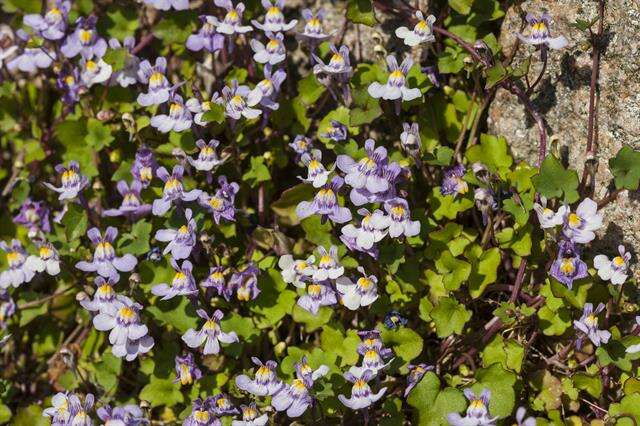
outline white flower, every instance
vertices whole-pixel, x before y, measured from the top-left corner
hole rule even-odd
[[[594,259],[594,265],[598,270],[599,277],[605,281],[610,280],[612,284],[619,285],[623,284],[626,280],[628,276],[627,271],[628,267],[628,263],[631,257],[631,253],[627,252],[623,245],[619,245],[618,248],[619,255],[610,260],[606,255],[597,255]]]
[[[541,197],[541,203],[543,204],[534,203],[533,207],[537,215],[541,228],[545,229],[554,227],[563,223],[564,217],[568,210],[568,207],[564,205],[559,208],[557,212],[555,212],[551,209],[547,208],[547,201],[545,197]]]
[[[406,76],[413,64],[413,60],[408,56],[404,59],[401,65],[399,66],[396,59],[392,54],[387,57],[387,63],[390,73],[387,82],[383,85],[378,82],[371,83],[368,88],[368,92],[372,97],[377,99],[410,101],[417,98],[421,97],[421,91],[417,88],[408,88],[406,84]]]
[[[287,254],[280,257],[278,264],[279,268],[282,270],[281,274],[284,282],[292,284],[296,287],[301,288],[305,288],[305,284],[302,279],[305,277],[311,277],[314,273],[315,269],[314,264],[315,260],[315,256],[308,257],[306,261],[302,260],[294,260],[292,256]]]
[[[95,84],[106,82],[111,77],[112,71],[112,67],[100,58],[97,62],[92,60],[86,60],[82,59],[80,63],[81,69],[81,80],[86,86],[90,87]]]
[[[363,275],[354,283],[352,280],[345,276],[339,277],[336,282],[336,287],[341,296],[341,301],[344,306],[351,310],[356,310],[362,306],[367,306],[372,304],[378,298],[377,289],[377,279],[374,275],[367,276],[363,268],[358,266],[357,270]]]
[[[591,242],[595,237],[594,231],[599,229],[602,225],[602,215],[597,213],[597,203],[589,198],[585,198],[578,206],[575,213],[571,213],[569,208],[566,210],[564,216],[564,225],[563,232],[564,236],[577,243],[585,244]]]
[[[421,11],[417,10],[415,14],[419,21],[414,27],[414,29],[410,30],[403,25],[395,30],[396,37],[403,39],[405,44],[412,47],[422,43],[435,41],[432,29],[434,23],[437,19],[432,15],[430,15],[425,19]]]
[[[46,271],[50,275],[54,276],[60,273],[60,262],[58,254],[55,248],[49,243],[45,243],[39,250],[39,256],[30,255],[27,259],[25,265],[27,268],[35,272],[41,272]]]
[[[355,238],[355,242],[357,247],[364,250],[368,250],[372,248],[374,244],[382,240],[388,233],[387,229],[391,223],[390,217],[385,215],[381,210],[375,210],[372,214],[366,209],[362,208],[358,210],[358,214],[362,215],[361,225],[358,229],[352,224],[348,224],[342,228],[342,234],[350,238]]]
[[[311,183],[314,188],[319,188],[325,185],[331,172],[334,169],[327,170],[321,162],[322,158],[322,154],[320,150],[312,150],[310,154],[305,152],[300,159],[307,167],[308,171],[307,178],[304,178],[298,175],[298,178],[307,183]]]

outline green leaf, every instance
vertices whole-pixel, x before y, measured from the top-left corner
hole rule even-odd
[[[450,47],[446,47],[444,51],[438,57],[438,69],[440,73],[445,74],[456,74],[461,71],[464,67],[464,61],[466,54],[460,49],[455,49]]]
[[[471,318],[472,313],[465,308],[465,306],[459,303],[455,299],[448,297],[439,299],[438,303],[431,312],[430,315],[435,323],[438,337],[443,338],[453,334],[461,334],[465,324]]]
[[[214,122],[219,124],[223,123],[225,119],[225,114],[224,116],[225,109],[223,105],[212,102],[209,107],[211,109],[203,114],[202,120],[206,122]]]
[[[502,249],[511,249],[517,256],[526,256],[531,255],[533,226],[529,223],[527,225],[514,231],[514,229],[510,227],[502,229],[500,232],[496,233],[496,237]]]
[[[185,333],[190,328],[194,328],[198,325],[199,319],[192,304],[187,297],[183,297],[157,302],[156,306],[150,306],[146,308],[147,312],[162,325],[170,325],[176,329],[181,333]]]
[[[473,298],[477,298],[481,296],[488,285],[496,282],[498,269],[501,259],[500,250],[495,247],[483,252],[479,259],[478,259],[472,263],[471,275],[469,277],[469,290],[470,294]]]
[[[297,87],[298,91],[298,95],[296,99],[302,102],[306,107],[312,106],[320,97],[326,90],[325,86],[319,83],[314,74],[311,73],[304,78],[298,81]]]
[[[376,24],[377,20],[375,16],[373,5],[371,0],[348,0],[347,7],[347,13],[346,15],[347,19],[354,23],[358,23],[363,24],[368,26],[372,26]]]
[[[149,241],[153,225],[145,220],[140,220],[133,225],[130,233],[124,233],[119,240],[118,245],[118,249],[123,253],[127,253],[135,255],[142,255],[147,253],[150,249]]]
[[[451,195],[442,195],[439,187],[434,187],[429,197],[428,202],[432,209],[433,215],[436,220],[441,220],[442,218],[455,219],[458,214],[473,207],[474,203],[469,197],[454,197]]]
[[[483,163],[490,171],[499,173],[504,179],[514,161],[508,151],[508,146],[505,138],[486,134],[481,134],[480,139],[480,144],[474,145],[467,150],[466,156],[468,161],[472,163],[477,162]]]
[[[603,387],[600,375],[593,376],[583,373],[575,373],[572,378],[575,387],[579,389],[587,391],[591,396],[595,398],[599,398],[602,392]]]
[[[3,404],[0,404],[0,424],[3,424],[8,422],[12,417],[12,413],[10,409],[7,405]]]
[[[381,328],[381,336],[384,344],[392,348],[397,357],[404,361],[405,366],[411,361],[420,355],[423,349],[423,338],[411,328],[403,327],[397,330],[390,330],[386,328]]]
[[[609,166],[612,173],[614,175],[616,188],[620,189],[624,188],[633,191],[638,189],[640,181],[640,151],[634,150],[629,146],[625,144],[618,152],[615,157],[609,160]]]
[[[61,222],[64,227],[64,230],[67,242],[73,242],[84,236],[87,230],[88,222],[88,217],[85,209],[78,204],[70,203],[68,205],[68,209]]]
[[[636,419],[640,418],[640,394],[635,393],[630,395],[623,397],[619,403],[614,403],[610,404],[608,412],[609,415],[615,418],[628,418],[634,420],[632,424],[636,424]]]
[[[341,360],[339,366],[342,367],[349,365],[355,365],[359,359],[359,355],[356,350],[360,342],[357,332],[353,330],[349,330],[345,333],[329,325],[322,326],[322,332],[320,337],[321,341],[321,348],[325,351],[335,353]]]
[[[577,201],[579,197],[577,190],[579,181],[578,176],[575,170],[566,170],[555,156],[549,154],[543,162],[540,169],[540,173],[531,179],[537,191],[543,196],[547,198],[560,198],[564,196],[563,201],[570,203]]]
[[[444,251],[435,263],[436,268],[439,273],[443,275],[443,282],[446,289],[451,290],[457,290],[461,285],[469,276],[471,272],[471,264],[465,261],[453,257],[449,251]]]
[[[353,96],[355,107],[351,111],[349,122],[349,126],[355,127],[371,123],[377,118],[382,115],[382,109],[380,108],[379,101],[368,94],[367,90],[363,89],[362,90],[354,91]]]
[[[139,20],[136,8],[126,7],[115,7],[111,6],[107,12],[105,17],[99,21],[99,28],[107,34],[111,38],[115,38],[122,42],[127,37],[135,33],[139,26]]]
[[[166,43],[173,43],[183,45],[194,30],[194,25],[197,21],[197,14],[193,11],[173,11],[169,14],[162,14],[163,18],[154,27],[154,35]]]
[[[517,379],[515,373],[504,369],[499,362],[486,368],[480,369],[476,372],[476,379],[480,382],[472,387],[477,396],[484,388],[489,389],[494,397],[490,401],[489,412],[494,416],[504,417],[511,414],[515,405],[515,386]]]
[[[459,13],[463,15],[468,15],[474,2],[474,0],[448,0],[449,6],[454,10]]]
[[[295,212],[297,205],[302,201],[308,201],[314,197],[314,190],[312,186],[307,184],[299,184],[291,188],[285,190],[277,201],[271,203],[271,208],[275,213],[282,224],[288,226],[298,225],[300,222]]]
[[[446,418],[449,413],[458,412],[464,412],[466,405],[466,400],[462,392],[453,388],[440,389],[440,381],[435,373],[430,371],[424,374],[422,379],[409,394],[407,398],[407,403],[415,409],[416,424],[422,426],[444,426],[448,425]]]
[[[512,370],[518,373],[520,373],[525,354],[523,346],[514,340],[510,339],[505,341],[499,333],[485,347],[481,355],[485,367],[496,363],[500,363],[504,369]]]
[[[43,409],[40,405],[36,404],[32,404],[24,408],[19,409],[16,415],[13,419],[12,426],[47,426],[51,424],[48,417],[42,416]]]
[[[87,124],[87,134],[85,140],[87,144],[97,151],[109,145],[114,139],[108,127],[98,120],[93,118],[89,118]]]
[[[486,70],[486,81],[485,88],[489,89],[495,86],[509,77],[506,69],[499,61],[497,64],[487,69]]]
[[[122,359],[116,357],[109,351],[103,354],[100,362],[96,363],[94,368],[96,381],[106,392],[115,391],[118,385],[118,381],[121,370],[122,363]]]
[[[159,378],[155,376],[151,376],[150,383],[143,387],[139,395],[139,398],[148,402],[153,407],[165,405],[171,407],[177,404],[184,402],[184,398],[178,384],[173,383],[173,378]]]
[[[106,63],[112,66],[113,72],[121,70],[124,68],[128,54],[129,54],[126,48],[120,48],[118,49],[108,49],[103,58]]]
[[[247,181],[252,187],[256,187],[259,183],[264,182],[271,180],[271,175],[267,166],[264,164],[265,160],[263,156],[253,156],[250,160],[251,163],[250,168],[243,176],[243,179]]]

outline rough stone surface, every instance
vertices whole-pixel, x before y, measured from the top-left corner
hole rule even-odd
[[[533,98],[534,104],[545,117],[548,134],[557,146],[557,151],[570,166],[582,170],[585,158],[590,79],[592,62],[586,34],[569,25],[577,19],[589,21],[597,16],[597,0],[564,0],[548,1],[532,0],[521,3],[522,12],[513,7],[508,10],[503,23],[500,40],[506,52],[510,51],[516,39],[515,34],[520,27],[525,12],[537,14],[546,9],[552,17],[552,35],[564,34],[571,41],[568,47],[559,51],[551,51],[547,71]],[[625,144],[640,150],[640,37],[640,3],[636,0],[607,0],[605,12],[606,49],[601,58],[599,85],[597,166],[595,199],[605,195],[612,178],[608,170],[608,161]],[[492,132],[506,136],[516,157],[535,163],[539,146],[537,129],[515,97],[500,89],[489,110],[489,127]],[[601,233],[602,240],[594,242],[593,249],[612,255],[617,245],[623,242],[635,253],[635,262],[640,254],[640,195],[625,192],[605,209],[605,226]],[[532,54],[532,65],[529,76],[530,82],[536,79],[540,69],[539,55],[532,46],[520,46],[514,62],[518,63]],[[636,278],[640,278],[640,271],[635,269]]]

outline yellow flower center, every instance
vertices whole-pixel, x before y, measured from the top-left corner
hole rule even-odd
[[[75,171],[72,169],[67,169],[69,170],[65,170],[62,175],[62,182],[64,183],[68,183],[75,179],[76,175]]]
[[[180,114],[183,108],[179,103],[171,103],[170,108],[170,115],[176,115]]]
[[[189,231],[189,229],[187,225],[183,225],[179,228],[178,232],[182,234],[187,234]]]
[[[164,191],[169,191],[177,189],[181,186],[181,184],[179,180],[175,178],[171,178],[166,181],[166,182],[164,186]]]
[[[403,72],[399,69],[392,72],[391,71],[390,78],[396,79],[400,79],[404,78],[404,76]]]
[[[267,43],[266,48],[271,51],[275,51],[279,46],[279,41],[275,39],[272,39]]]
[[[589,326],[592,327],[596,327],[598,324],[598,318],[592,313],[586,317],[584,322]]]
[[[97,65],[94,61],[90,60],[86,62],[86,69],[91,72],[93,72],[97,69]]]
[[[194,412],[194,418],[197,422],[202,423],[208,423],[210,419],[210,414],[208,413],[210,412],[198,410]]]
[[[307,288],[307,293],[312,296],[318,296],[321,292],[321,286],[318,284],[310,284]]]
[[[143,167],[139,169],[140,179],[145,182],[151,181],[153,177],[152,174],[152,169],[149,167]]]
[[[613,258],[612,262],[615,266],[620,267],[625,265],[625,260],[621,256],[617,256]]]
[[[7,260],[9,264],[13,264],[19,262],[17,261],[21,258],[21,254],[19,252],[15,251],[12,251],[7,254]]]
[[[223,201],[221,198],[213,196],[209,201],[209,204],[212,208],[216,210],[220,209],[223,205]]]
[[[566,258],[561,261],[560,269],[563,274],[567,275],[572,274],[575,270],[573,259],[569,258]]]
[[[372,280],[369,280],[371,279],[364,277],[362,277],[358,279],[357,284],[361,289],[366,290],[370,288],[373,284]]]
[[[134,319],[136,314],[134,310],[130,308],[125,306],[125,307],[120,308],[118,312],[119,317],[124,320],[129,321]]]
[[[204,325],[203,328],[203,329],[213,331],[217,330],[219,327],[217,323],[213,320],[207,320]]]
[[[70,86],[74,84],[75,82],[75,78],[71,75],[69,75],[64,78],[65,85]]]
[[[99,286],[96,292],[99,296],[104,298],[105,297],[112,296],[110,295],[114,294],[113,288],[110,285],[104,284],[100,286]]]
[[[395,205],[397,206],[392,207],[391,211],[392,215],[396,217],[400,217],[404,216],[405,212],[405,211],[404,207],[400,205]]]
[[[88,43],[91,39],[93,35],[93,31],[91,30],[81,29],[79,32],[79,37],[82,43]]]
[[[475,399],[470,402],[469,408],[477,410],[481,410],[485,408],[484,402],[480,399]]]
[[[186,385],[194,383],[193,382],[193,378],[190,371],[189,366],[185,364],[181,364],[180,367],[180,381],[182,385]]]
[[[358,379],[354,382],[353,389],[358,391],[362,390],[368,386],[366,381],[365,383],[365,381],[361,379]]]
[[[227,406],[227,402],[226,398],[221,398],[216,401],[216,405],[221,408],[225,407]]]
[[[577,214],[573,213],[572,212],[569,216],[568,221],[569,225],[573,227],[576,227],[580,225],[582,221],[582,220]]]

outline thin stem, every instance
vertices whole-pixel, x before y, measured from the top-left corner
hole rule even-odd
[[[525,95],[529,96],[532,94],[535,88],[541,80],[545,72],[547,67],[548,59],[547,49],[545,45],[542,45],[541,52],[541,58],[543,63],[542,68],[538,76],[534,82],[528,88]]]

